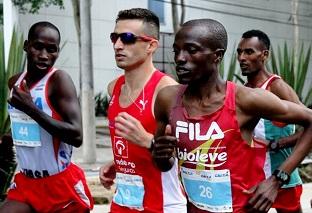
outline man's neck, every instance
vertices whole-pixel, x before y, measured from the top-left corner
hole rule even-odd
[[[150,64],[143,66],[137,67],[139,68],[129,70],[125,70],[125,84],[128,86],[126,87],[132,91],[134,91],[139,89],[141,90],[149,79],[152,74],[155,70],[155,68],[151,62]]]
[[[255,74],[256,75],[251,75],[247,76],[247,81],[246,86],[253,88],[259,88],[272,74],[265,70],[260,70],[260,71]]]
[[[209,97],[217,93],[221,93],[225,91],[224,89],[226,85],[226,83],[218,74],[215,76],[211,76],[210,79],[204,82],[196,82],[188,87],[188,91],[190,95],[198,98],[196,99],[201,99],[208,98],[209,100]]]
[[[49,69],[45,71],[38,70],[40,71],[38,71],[31,67],[32,66],[27,66],[27,75],[26,73],[25,79],[27,82],[28,86],[32,86],[31,85],[36,83],[40,80],[48,73],[50,69]]]

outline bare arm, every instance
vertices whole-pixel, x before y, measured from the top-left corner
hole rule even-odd
[[[238,99],[240,108],[251,120],[254,117],[261,117],[270,120],[278,121],[280,122],[298,124],[304,127],[304,130],[300,139],[298,145],[291,156],[282,164],[281,169],[286,172],[291,173],[309,152],[312,147],[312,111],[306,107],[287,101],[281,100],[276,96],[269,92],[259,89],[247,89],[243,88],[244,92],[240,94],[240,96]],[[243,93],[248,92],[245,94]]]
[[[312,147],[312,111],[305,107],[288,101],[281,100],[272,93],[259,89],[250,90],[239,86],[237,94],[237,103],[239,112],[239,123],[242,128],[242,131],[247,131],[244,127],[244,125],[253,119],[261,117],[267,119],[287,123],[299,124],[304,127],[304,129],[293,152],[285,162],[281,165],[279,169],[289,174],[295,169],[309,152]],[[247,191],[247,193],[253,194],[248,203],[250,212],[254,212],[259,210],[266,211],[270,208],[276,197],[279,188],[281,184],[276,178],[275,176],[272,176],[266,180],[265,180],[258,185]]]
[[[294,90],[285,82],[281,79],[276,79],[278,80],[273,81],[268,90],[280,98],[280,99],[290,101],[298,104],[303,105],[300,101],[299,98]]]
[[[303,106],[303,105],[300,101],[295,91],[285,82],[281,79],[277,79],[272,83],[268,89],[274,94],[280,98],[280,99],[290,101],[299,104]],[[284,148],[291,147],[295,146],[299,137],[301,136],[302,132],[300,131],[292,135],[287,137],[281,138],[277,141],[275,142],[277,147],[273,150],[276,150]],[[271,147],[271,143],[270,143],[268,148],[270,149]]]
[[[42,127],[52,135],[57,137],[66,143],[70,144],[78,148],[82,143],[82,132],[81,115],[80,108],[75,88],[73,83],[71,79],[68,74],[62,71],[58,71],[52,75],[50,79],[50,85],[48,89],[48,95],[50,99],[51,103],[53,107],[60,116],[62,120],[56,120],[39,109],[32,100],[27,86],[25,81],[22,82],[21,86],[25,91],[13,85],[13,89],[12,96],[8,101],[11,105],[24,112],[32,118]]]
[[[152,152],[153,158],[158,168],[162,171],[167,171],[171,169],[173,165],[174,161],[175,149],[177,140],[172,134],[172,130],[170,124],[169,126],[169,121],[170,111],[176,99],[176,96],[179,86],[173,86],[162,89],[159,93],[156,99],[157,106],[154,107],[156,122],[157,120],[157,129],[155,135],[155,140],[153,150]]]
[[[281,138],[274,143],[277,143],[277,147],[272,151],[276,150],[290,147],[294,147],[296,144],[298,140],[301,136],[302,134],[302,130],[299,131],[298,130],[295,134],[285,137]]]

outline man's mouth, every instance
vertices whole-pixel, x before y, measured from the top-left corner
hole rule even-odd
[[[240,64],[241,69],[247,69],[248,67],[248,65],[246,64]]]
[[[49,65],[44,63],[38,63],[37,62],[36,67],[41,70],[46,69],[50,66]]]
[[[117,59],[121,59],[127,57],[123,54],[115,54],[115,58]]]
[[[184,75],[189,73],[190,71],[187,69],[183,67],[178,66],[177,65],[176,70],[177,75]]]

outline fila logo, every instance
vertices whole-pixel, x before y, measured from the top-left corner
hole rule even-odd
[[[224,134],[219,126],[216,122],[212,122],[206,133],[206,134],[201,135],[201,128],[200,123],[193,123],[189,123],[182,121],[177,121],[176,124],[177,125],[175,134],[176,138],[180,138],[180,134],[184,134],[182,133],[188,134],[189,140],[192,141],[194,140],[199,141],[205,141],[211,139],[215,140],[216,139],[222,139],[224,138]]]

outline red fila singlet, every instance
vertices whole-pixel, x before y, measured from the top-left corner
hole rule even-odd
[[[182,86],[177,99],[177,104],[172,110],[170,117],[170,122],[173,132],[179,140],[177,144],[177,152],[183,185],[188,196],[189,204],[188,212],[196,213],[199,212],[245,212],[244,207],[250,197],[242,192],[249,189],[264,179],[263,167],[265,156],[265,147],[259,147],[253,143],[249,144],[245,141],[242,138],[236,115],[235,92],[235,84],[231,82],[227,82],[226,95],[223,106],[213,113],[196,117],[190,117],[185,109],[182,105],[182,97],[186,87]]]

